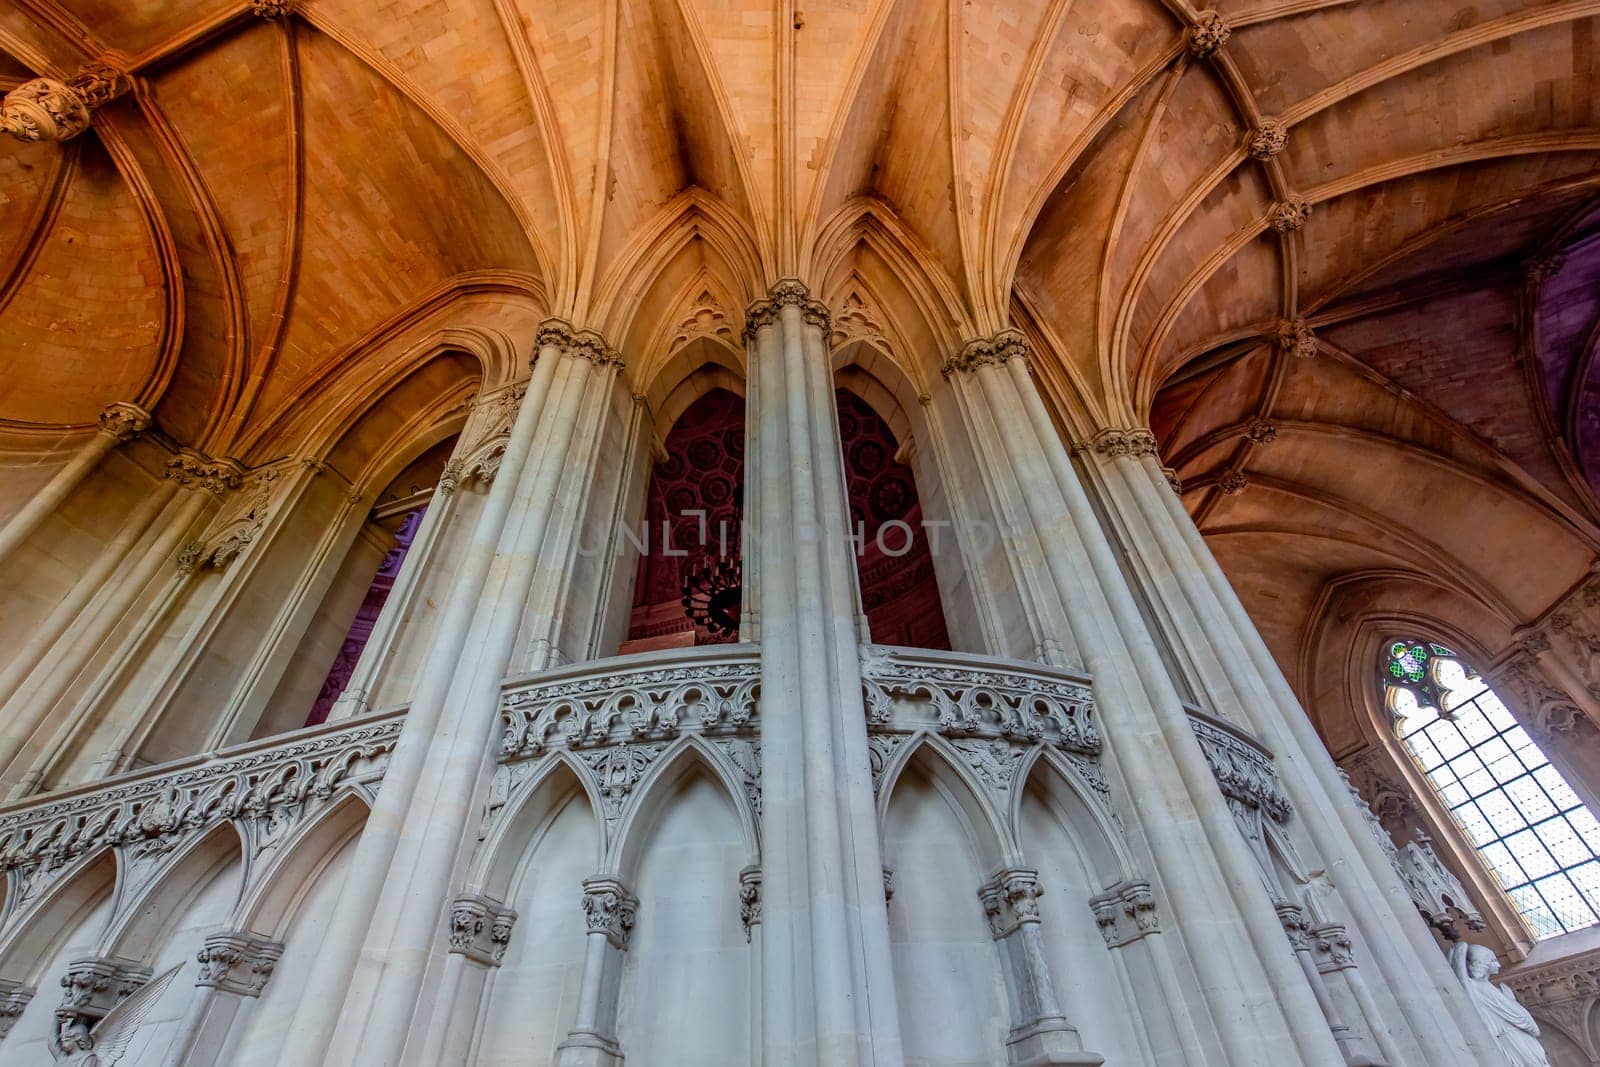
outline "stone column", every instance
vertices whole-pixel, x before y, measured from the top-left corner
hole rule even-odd
[[[464,1063],[470,1046],[472,1025],[484,993],[488,970],[501,966],[518,914],[498,900],[479,894],[466,894],[453,899],[450,908],[448,955],[431,1014],[431,1022],[416,1062],[423,1064]]]
[[[194,985],[201,990],[190,1002],[166,1061],[176,1067],[201,1067],[226,1061],[224,1055],[240,1013],[262,994],[284,949],[283,943],[250,931],[221,931],[207,936],[196,958],[200,968]]]
[[[4,561],[15,548],[27,539],[113,448],[130,440],[149,427],[151,415],[137,405],[119,402],[108,406],[100,415],[96,432],[62,468],[14,515],[0,529],[0,561]]]
[[[1297,905],[1281,900],[1274,906],[1291,947],[1322,1010],[1330,1031],[1338,1043],[1347,1063],[1352,1067],[1385,1067],[1383,1061],[1370,1058],[1361,1049],[1356,1037],[1342,1020],[1312,954],[1312,945],[1303,909]]]
[[[741,918],[750,948],[750,987],[759,991],[762,976],[761,927],[762,897],[762,875],[760,866],[751,866],[741,869],[739,891]],[[750,1045],[751,1067],[762,1067],[762,998],[758,995],[750,998]]]
[[[762,973],[763,1058],[769,1066],[796,1064],[850,1065],[899,1062],[900,1046],[887,921],[880,880],[881,860],[859,672],[856,577],[850,545],[841,453],[827,348],[828,315],[799,281],[785,280],[745,312],[752,435],[757,451],[747,458],[747,510],[756,516],[754,544],[746,546],[746,572],[756,575],[761,645],[763,789],[762,835],[764,875]]]
[[[552,505],[562,478],[587,479],[593,457],[572,454],[570,447],[587,394],[612,390],[621,360],[598,336],[552,319],[539,332],[537,361],[508,440],[500,468],[458,569],[456,581],[423,668],[409,713],[325,939],[325,961],[308,986],[279,1062],[286,1065],[399,1063],[463,854],[475,837],[469,826],[496,750],[500,685],[529,599],[542,547],[554,528],[577,517],[555,513]]]
[[[620,1067],[624,1056],[615,1036],[622,967],[622,953],[627,950],[639,902],[616,879],[601,877],[584,880],[582,906],[587,928],[586,952],[573,1028],[556,1051],[554,1067]]]
[[[1016,330],[968,343],[944,368],[980,453],[1007,467],[1021,489],[1023,512],[1016,517],[1035,533],[1042,555],[1015,560],[1021,579],[1054,594],[1038,600],[1059,603],[1060,615],[1045,616],[1045,623],[1065,631],[1092,680],[1108,757],[1115,761],[1127,789],[1126,803],[1147,843],[1157,879],[1169,892],[1174,924],[1200,981],[1201,994],[1229,1060],[1341,1065],[1343,1061],[1300,970],[1282,949],[1282,936],[1256,868],[1190,726],[1189,718],[1096,513],[1028,373],[1026,338]]]
[[[1408,895],[1299,703],[1154,457],[1154,440],[1147,430],[1101,432],[1085,454],[1085,468],[1127,544],[1142,564],[1146,591],[1166,621],[1169,639],[1187,646],[1190,662],[1207,665],[1209,676],[1199,680],[1214,701],[1226,701],[1240,722],[1276,754],[1276,768],[1299,815],[1298,822],[1321,861],[1337,872],[1334,884],[1351,920],[1364,939],[1395,1006],[1373,1035],[1388,1060],[1400,1062],[1393,1035],[1407,1032],[1429,1064],[1492,1062],[1493,1051],[1481,1022],[1451,986],[1451,976],[1427,929],[1416,920]]]
[[[1001,870],[978,890],[990,930],[1000,953],[1005,984],[1011,1008],[1012,1027],[1006,1039],[1009,1062],[1017,1067],[1044,1067],[1048,1065],[1095,1065],[1105,1062],[1101,1055],[1084,1051],[1078,1031],[1067,1022],[1061,1010],[1049,970],[1041,931],[1038,898],[1042,894],[1035,869],[1010,868]]]

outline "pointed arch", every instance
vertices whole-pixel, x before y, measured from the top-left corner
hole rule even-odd
[[[654,760],[633,791],[631,799],[618,822],[604,868],[627,884],[636,876],[638,863],[676,786],[693,773],[704,774],[724,794],[739,822],[747,864],[754,865],[760,862],[759,834],[756,815],[737,770],[710,742],[698,735],[689,735],[681,738]]]
[[[880,840],[888,841],[888,820],[897,787],[912,764],[946,800],[961,819],[964,831],[985,869],[994,870],[1020,862],[1020,849],[1009,820],[997,805],[991,792],[948,740],[928,731],[919,731],[901,745],[899,753],[884,767],[879,779],[878,814]]]
[[[7,930],[0,938],[0,975],[38,988],[44,977],[42,971],[77,928],[111,897],[117,878],[117,860],[109,847],[84,857],[59,877],[37,901],[12,911],[7,920]],[[14,871],[9,877],[8,897],[18,891]]]
[[[315,817],[296,829],[293,835],[272,849],[271,855],[255,855],[247,883],[234,910],[231,925],[234,929],[249,930],[282,940],[306,893],[319,881],[328,864],[362,831],[371,808],[370,795],[353,784],[342,789]]]
[[[570,751],[558,750],[548,753],[527,779],[517,784],[507,796],[503,809],[480,846],[468,882],[495,899],[510,901],[523,863],[556,818],[574,797],[582,796],[597,848],[591,865],[597,870],[603,861],[607,845],[607,827],[598,814],[603,808],[592,777]]]
[[[100,955],[150,962],[177,921],[185,914],[196,897],[220,878],[239,877],[241,884],[234,888],[235,900],[242,885],[245,846],[237,827],[231,820],[218,823],[164,861],[148,875],[138,879],[136,864],[127,848],[118,849],[118,882],[111,922],[100,943]]]

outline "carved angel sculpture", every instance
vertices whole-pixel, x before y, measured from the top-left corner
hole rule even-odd
[[[1531,1014],[1515,999],[1511,992],[1493,984],[1490,979],[1500,968],[1493,950],[1481,945],[1458,942],[1449,950],[1450,965],[1511,1067],[1549,1067],[1548,1059],[1538,1037],[1539,1029]]]

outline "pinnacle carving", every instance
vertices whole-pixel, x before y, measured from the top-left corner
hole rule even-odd
[[[43,77],[29,80],[7,93],[0,103],[0,130],[20,140],[29,142],[69,140],[85,131],[90,125],[90,112],[127,91],[130,85],[125,74],[104,62],[95,61],[87,64],[63,82]]]
[[[1279,154],[1286,146],[1288,134],[1287,126],[1279,120],[1269,118],[1262,120],[1260,124],[1250,135],[1247,142],[1247,151],[1250,156],[1258,160],[1267,160]]]
[[[136,405],[124,402],[116,402],[104,409],[98,418],[99,432],[104,433],[120,442],[127,442],[150,427],[151,416],[148,412]]]
[[[1231,28],[1226,19],[1218,11],[1208,10],[1199,14],[1196,23],[1188,32],[1188,47],[1191,54],[1198,58],[1207,58],[1215,54],[1231,36]]]
[[[941,369],[945,377],[956,371],[971,373],[985,366],[1001,366],[1013,359],[1026,361],[1029,354],[1029,345],[1025,335],[1017,329],[1005,329],[990,338],[980,338],[969,341],[957,354],[947,359]]]
[[[1277,333],[1277,341],[1284,354],[1302,358],[1309,358],[1317,355],[1318,343],[1314,330],[1307,321],[1301,318],[1280,321]]]
[[[1301,229],[1308,220],[1311,212],[1311,205],[1305,198],[1295,195],[1291,195],[1285,199],[1275,204],[1269,215],[1269,224],[1273,230],[1280,234],[1292,233]]]

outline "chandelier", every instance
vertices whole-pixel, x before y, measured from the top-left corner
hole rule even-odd
[[[710,634],[716,643],[736,640],[738,635],[742,596],[742,566],[739,558],[713,557],[707,556],[686,565],[683,569],[681,578],[683,606],[696,628]]]

